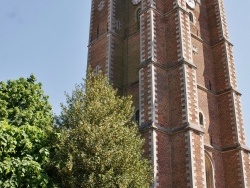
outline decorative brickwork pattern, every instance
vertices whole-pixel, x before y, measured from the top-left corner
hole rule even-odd
[[[155,14],[153,9],[149,7],[150,8],[142,6],[142,10],[140,22],[141,26],[140,28],[141,32],[141,62],[143,62],[146,60],[150,59],[155,62],[157,62],[157,56],[156,47],[157,49],[156,40],[156,31]],[[152,7],[154,5],[154,1],[152,0],[149,2],[152,3]],[[145,1],[143,1],[143,4],[147,5]]]
[[[193,138],[192,131],[188,131],[185,135],[186,147],[185,145],[186,153],[186,171],[188,183],[187,186],[188,188],[192,188],[195,187],[196,183],[196,174],[194,168],[194,154],[195,156],[194,149],[194,142]]]
[[[180,84],[181,94],[182,110],[182,119],[183,117],[182,121],[183,123],[187,123],[189,119],[189,103],[188,99],[190,98],[187,96],[186,97],[187,89],[187,83],[185,77],[186,79],[186,69],[185,65],[184,65],[179,68],[180,72]]]
[[[228,77],[227,87],[232,87],[233,89],[237,89],[237,85],[235,69],[233,54],[232,49],[232,45],[227,42],[225,44],[225,48],[226,58],[223,60],[227,62],[224,63],[227,64],[228,68],[228,74],[227,72],[229,79]]]
[[[174,2],[174,7],[182,7],[182,9],[178,8],[177,12],[175,14],[176,19],[175,20],[177,37],[176,35],[177,44],[178,60],[179,61],[184,59],[187,61],[191,63],[193,62],[192,55],[192,49],[191,40],[190,27],[189,16],[188,12],[184,11],[183,8],[186,9],[186,4],[184,0],[176,0],[178,1]]]
[[[244,187],[248,187],[248,186],[250,182],[248,182],[248,173],[247,173],[249,166],[249,160],[248,156],[244,151],[240,151],[240,154],[242,166],[241,168],[242,170],[242,179]]]
[[[113,81],[113,70],[114,52],[114,37],[113,35],[115,27],[115,14],[116,0],[109,0],[108,7],[108,30],[111,32],[108,35],[108,44],[107,53],[106,68],[106,74],[108,77],[110,82],[112,83]]]
[[[200,188],[204,188],[205,186],[205,168],[204,149],[204,145],[202,145],[203,141],[203,135],[200,134],[196,132],[192,132],[193,146],[193,153],[194,151],[193,158],[194,176],[195,182],[194,187]]]
[[[158,122],[158,118],[157,113],[158,112],[157,107],[156,95],[157,91],[156,82],[157,84],[155,69],[154,65],[151,63],[146,66],[146,67],[141,69],[139,74],[140,82],[139,80],[140,86],[140,104],[141,114],[140,121],[142,126],[145,123],[153,124],[151,125],[154,126],[154,124]],[[151,135],[149,143],[151,149],[150,150],[150,158],[153,166],[154,180],[153,187],[157,187],[158,185],[158,171],[157,150],[157,133],[153,128],[151,131]]]
[[[220,74],[217,75],[220,76],[224,81],[225,82],[220,81],[218,85],[218,89],[223,90],[223,89],[227,89],[232,87],[233,89],[237,90],[237,85],[235,69],[233,54],[232,50],[232,46],[231,44],[227,42],[224,42],[214,47],[216,55],[216,56],[221,57],[221,62],[216,62],[216,67],[220,73]]]
[[[95,3],[94,5],[95,1],[92,1],[91,6],[91,13],[90,20],[91,18],[90,22],[89,37],[89,43],[91,43],[91,38],[93,31],[93,24],[94,20],[93,22],[94,16],[94,9]],[[92,52],[91,54],[91,48],[89,48],[88,51],[88,65],[90,61],[91,63],[91,56]]]
[[[205,154],[204,139],[204,135],[200,135],[200,141],[201,145],[200,146],[201,163],[200,167],[201,165],[201,174],[200,178],[201,176],[202,187],[206,188],[206,176],[205,161]]]
[[[245,179],[247,187],[250,187],[250,153],[248,152],[244,152],[245,160],[245,167],[244,165],[246,174],[245,176],[246,178]]]
[[[224,38],[227,40],[229,40],[228,30],[227,26],[225,13],[224,4],[223,0],[214,0],[216,15],[218,31],[219,36],[219,40],[222,40]]]
[[[112,63],[114,59],[113,60],[114,48],[114,43],[112,34],[109,34],[108,37],[108,45],[107,52],[108,56],[107,54],[106,65],[106,70],[105,72],[110,82],[112,83],[113,77],[112,71],[113,73]]]
[[[153,165],[153,183],[152,188],[157,188],[158,186],[158,168],[157,151],[157,134],[155,130],[153,129],[151,132],[151,136],[149,146],[150,144],[150,154],[149,159],[150,157],[151,162]]]
[[[188,103],[189,109],[189,122],[193,123],[197,125],[198,125],[198,101],[197,88],[196,73],[195,69],[189,66],[185,65],[186,66],[186,70],[187,88],[187,94],[189,101],[188,99],[189,105]]]
[[[91,15],[90,20],[91,18],[90,23],[89,38],[89,44],[91,42],[91,38],[93,31],[94,16],[94,13],[95,1],[92,1],[91,6]]]
[[[157,106],[158,108],[156,97],[157,89],[156,85],[157,81],[156,77],[155,68],[153,64],[149,64],[146,68],[140,70],[140,97],[141,101],[140,105],[141,113],[141,123],[143,124],[147,122],[156,123],[158,123],[158,117],[157,113],[158,111]],[[144,107],[147,106],[147,108]],[[145,73],[146,71],[146,75]]]
[[[244,156],[243,151],[239,151],[237,154],[238,158],[239,159],[237,159],[239,163],[238,166],[238,170],[237,168],[238,172],[240,178],[241,176],[241,179],[239,179],[240,183],[240,187],[241,186],[244,188],[245,188],[247,183],[246,180],[246,172]]]
[[[234,103],[233,110],[234,108],[234,114],[236,126],[238,135],[238,143],[245,145],[246,144],[245,141],[245,132],[243,122],[241,106],[240,96],[234,93],[232,93],[232,95]]]
[[[157,88],[156,86],[157,82],[155,68],[153,64],[149,64],[151,65],[148,65],[149,69],[149,77],[151,78],[148,83],[148,87],[149,91],[148,90],[149,96],[149,100],[148,105],[150,106],[149,109],[149,115],[148,113],[151,122],[156,123],[158,123],[158,105],[156,100],[157,94]]]
[[[231,93],[229,94],[228,95],[229,108],[230,112],[230,118],[229,122],[231,122],[232,132],[233,136],[233,140],[234,144],[237,144],[239,140],[238,133],[238,129],[235,118],[234,107],[233,101],[234,101],[232,94]]]
[[[165,70],[164,67],[158,66],[155,63],[153,67],[154,71],[154,75],[155,89],[155,122],[157,125],[158,126],[165,129],[169,129],[170,128],[169,117],[168,115],[161,115],[164,113],[168,113],[169,109],[169,96],[166,90],[168,87],[166,80],[167,80],[166,68]]]
[[[176,28],[176,32],[177,36],[176,34],[177,47],[178,57],[178,61],[180,61],[184,59],[183,49],[184,49],[183,41],[181,40],[183,40],[182,37],[182,29],[180,23],[179,16],[180,18],[180,12],[176,12],[175,15],[177,19],[175,20]]]
[[[195,7],[188,6],[186,0],[142,0],[136,5],[130,0],[92,0],[89,45],[88,63],[92,68],[106,73],[109,80],[121,95],[131,95],[136,110],[139,108],[139,129],[145,140],[144,150],[146,155],[152,163],[154,181],[151,187],[156,188],[176,187],[207,188],[206,172],[213,167],[214,172],[213,176],[214,182],[208,177],[209,182],[220,188],[242,188],[250,187],[250,150],[245,146],[246,142],[241,107],[240,94],[237,90],[237,84],[232,46],[229,39],[223,0],[217,0],[195,1]],[[212,167],[206,160],[205,152],[209,157]],[[189,17],[191,11],[194,21]],[[202,112],[201,118],[198,113]]]
[[[141,125],[145,123],[145,119],[144,112],[145,111],[144,104],[145,99],[144,92],[145,94],[144,87],[145,87],[144,82],[145,82],[144,79],[144,73],[143,69],[140,69],[139,74],[139,106],[140,116],[139,125]]]
[[[145,22],[146,16],[145,14],[141,14],[140,19],[140,39],[141,37],[140,44],[140,51],[141,55],[140,56],[141,60],[139,61],[144,62],[146,59],[146,52],[147,54],[146,48],[146,44],[147,30],[146,32],[145,28],[147,24],[147,22]]]
[[[139,94],[140,92],[140,103],[141,115],[140,119],[141,124],[139,125],[151,124],[152,122],[152,109],[151,102],[152,98],[151,94],[151,90],[152,84],[148,85],[148,83],[151,83],[150,72],[151,74],[150,65],[148,65],[140,70],[140,78],[139,76],[140,89]]]
[[[179,68],[181,77],[181,83],[182,101],[182,111],[183,123],[190,122],[197,124],[198,124],[198,108],[197,91],[196,72],[195,70],[184,64],[183,66]]]

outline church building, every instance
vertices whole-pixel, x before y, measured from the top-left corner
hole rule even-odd
[[[237,85],[232,45],[229,37],[223,0],[92,0],[89,43],[88,63],[96,72],[100,70],[106,74],[111,84],[118,89],[121,95],[132,95],[135,108],[135,121],[138,121],[138,128],[145,140],[145,154],[151,161],[153,168],[153,180],[152,188],[250,188],[250,151],[246,144],[245,133],[242,116],[241,95],[238,90]]]

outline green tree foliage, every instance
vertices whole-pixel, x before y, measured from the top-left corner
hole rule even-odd
[[[46,128],[48,124],[51,125],[53,121],[51,110],[51,106],[48,101],[48,96],[44,95],[42,88],[42,83],[35,83],[36,79],[34,75],[32,75],[28,79],[22,78],[16,80],[8,80],[7,83],[3,82],[0,83],[0,121],[7,119],[10,124],[18,127],[25,124],[33,125],[42,128]]]
[[[119,97],[116,91],[109,84],[105,76],[100,74],[96,76],[89,72],[85,85],[78,85],[72,95],[67,97],[67,105],[63,107],[59,125],[62,127],[61,141],[59,145],[59,158],[58,171],[60,182],[60,187],[108,188],[118,187],[123,188],[131,187],[132,188],[148,188],[151,182],[151,169],[148,161],[142,157],[142,152],[143,141],[140,137],[136,124],[131,119],[133,110],[132,107],[131,97]]]
[[[36,78],[32,75],[26,79],[22,78],[0,83],[0,187],[22,188],[33,187],[47,187],[49,180],[46,171],[46,165],[49,161],[49,146],[51,143],[51,135],[53,122],[53,118],[50,105],[48,101],[48,97],[44,95],[41,83],[36,83]]]

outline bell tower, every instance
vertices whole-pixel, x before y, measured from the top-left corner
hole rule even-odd
[[[245,134],[242,116],[240,96],[237,85],[232,48],[229,38],[223,0],[92,0],[89,45],[88,64],[96,71],[102,70],[122,95],[132,95],[135,108],[135,118],[138,123],[138,127],[145,140],[145,154],[150,160],[152,164],[154,181],[151,187],[164,188],[194,187],[201,188],[245,188],[250,187],[250,151],[245,142]]]

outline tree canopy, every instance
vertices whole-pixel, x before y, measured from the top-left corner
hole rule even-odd
[[[67,95],[67,103],[63,108],[59,124],[62,129],[61,139],[58,150],[58,163],[57,168],[60,181],[60,187],[109,188],[116,187],[127,188],[125,187],[144,188],[148,188],[151,182],[151,169],[148,160],[144,159],[142,155],[143,152],[142,147],[144,142],[141,138],[136,124],[131,120],[133,112],[131,97],[121,97],[117,95],[117,91],[112,88],[105,76],[100,74],[96,75],[89,72],[85,84],[77,85],[71,96]]]
[[[36,79],[34,75],[31,75],[28,79],[20,78],[16,80],[9,80],[6,82],[0,82],[0,121],[5,119],[11,124],[18,127],[24,124],[32,125],[43,128],[47,127],[48,124],[51,125],[53,121],[52,110],[51,106],[48,101],[48,96],[45,95],[42,89],[42,83],[36,83]]]
[[[49,182],[49,178],[46,172],[46,166],[49,161],[50,154],[49,149],[51,143],[50,139],[52,130],[53,120],[52,109],[48,101],[48,97],[43,92],[41,83],[36,83],[36,78],[32,74],[28,79],[22,78],[15,80],[9,80],[6,82],[0,82],[0,187],[22,188],[33,187],[47,187]]]

